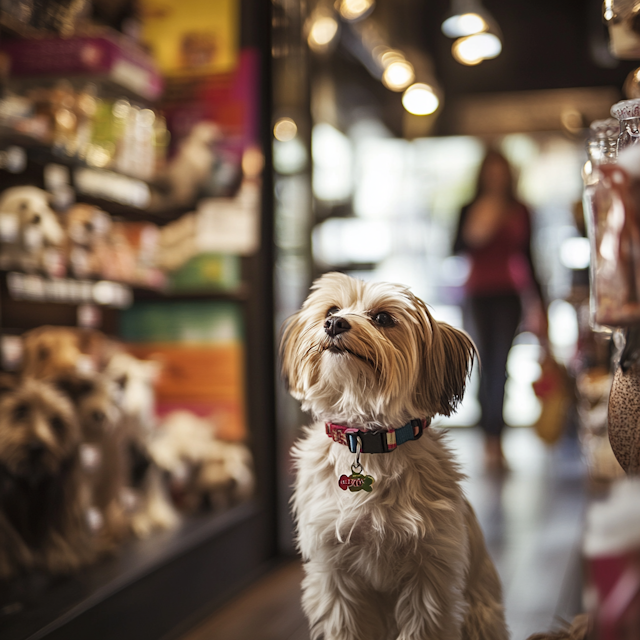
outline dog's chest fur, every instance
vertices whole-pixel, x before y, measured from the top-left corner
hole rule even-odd
[[[443,533],[451,531],[462,556],[466,551],[466,535],[464,517],[466,505],[459,486],[461,476],[443,445],[439,434],[428,432],[418,441],[405,444],[392,453],[363,455],[362,462],[365,472],[375,478],[372,493],[343,491],[337,483],[342,474],[350,475],[355,456],[344,446],[333,442],[325,435],[323,423],[309,429],[306,438],[300,441],[294,451],[298,473],[293,503],[299,531],[298,544],[304,559],[318,558],[318,549],[324,549],[327,561],[359,574],[377,591],[390,591],[405,576],[415,570],[417,547],[425,554],[425,542],[433,541],[428,553],[436,557],[442,552]]]

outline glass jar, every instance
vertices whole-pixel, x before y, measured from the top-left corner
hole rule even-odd
[[[618,154],[624,149],[640,142],[640,99],[622,100],[611,107],[611,115],[619,120],[620,126],[620,130],[618,138],[617,150]]]
[[[593,168],[603,164],[615,163],[617,156],[617,151],[618,137],[620,130],[620,123],[615,117],[602,120],[595,120],[590,126],[589,137],[587,141],[587,151],[589,159]]]

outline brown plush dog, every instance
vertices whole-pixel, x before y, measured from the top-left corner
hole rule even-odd
[[[104,270],[105,263],[108,258],[107,254],[108,248],[107,244],[109,231],[112,223],[109,214],[96,207],[86,204],[80,203],[72,206],[67,212],[65,218],[66,241],[65,246],[65,255],[69,270],[77,278],[101,277]]]
[[[66,372],[74,373],[79,371],[88,372],[100,370],[105,359],[110,352],[111,346],[106,336],[97,331],[67,327],[58,327],[45,325],[24,334],[23,339],[23,361],[22,370],[25,375],[41,379],[55,377],[61,373]]]
[[[85,517],[86,510],[83,502],[79,450],[81,434],[71,403],[52,386],[30,378],[21,379],[3,377],[0,381],[0,579],[7,579],[23,571],[39,569],[55,574],[72,572],[95,558],[95,551],[92,538]]]
[[[123,415],[116,403],[116,386],[103,374],[79,374],[67,373],[59,376],[55,381],[55,386],[70,399],[74,406],[82,435],[82,442],[80,446],[80,456],[84,482],[87,490],[87,505],[89,522],[96,535],[96,544],[99,551],[111,551],[131,533],[130,523],[123,499],[125,488],[127,459],[121,419]]]

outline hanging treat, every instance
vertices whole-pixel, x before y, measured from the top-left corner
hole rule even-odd
[[[618,367],[614,377],[609,401],[608,420],[608,432],[610,443],[617,460],[625,471],[629,474],[637,474],[640,469],[640,365],[634,363],[627,370],[622,366]]]

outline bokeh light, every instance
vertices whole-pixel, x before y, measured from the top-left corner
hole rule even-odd
[[[439,100],[431,86],[423,83],[417,83],[410,86],[403,95],[402,102],[403,106],[409,113],[420,116],[432,114],[436,111],[439,105]]]
[[[331,15],[320,15],[314,18],[313,17],[307,40],[309,47],[316,52],[324,52],[331,43],[337,34],[339,25],[336,19]]]
[[[441,27],[442,31],[446,36],[454,38],[463,37],[475,34],[480,33],[487,29],[487,23],[481,16],[476,13],[466,13],[464,14],[451,16],[443,22]]]
[[[390,63],[383,72],[382,81],[387,88],[393,91],[402,91],[413,82],[415,75],[413,67],[407,60],[397,60]]]
[[[293,139],[297,134],[297,126],[294,120],[288,117],[282,117],[276,121],[273,131],[274,137],[281,142],[286,142]]]
[[[350,21],[356,21],[367,16],[374,7],[375,3],[374,0],[342,0],[339,11],[343,19]]]
[[[452,47],[452,54],[457,61],[463,64],[470,66],[478,64],[484,60],[497,57],[502,52],[502,45],[500,40],[496,35],[489,33],[482,33],[461,38],[455,41]]]

